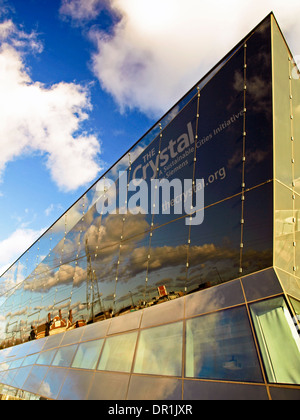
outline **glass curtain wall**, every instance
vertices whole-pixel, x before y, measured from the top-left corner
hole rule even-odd
[[[92,187],[1,277],[2,291],[0,312],[5,320],[0,323],[1,346],[5,347],[23,342],[31,338],[40,338],[141,309],[197,291],[208,288],[273,265],[273,169],[271,22],[270,15],[243,41],[239,44],[179,102]],[[116,214],[104,212],[115,192],[118,199],[122,196],[132,211],[123,213],[118,200]],[[143,197],[131,188],[136,178],[146,181],[148,195]],[[185,205],[190,196],[192,206],[196,205],[204,191],[204,206],[191,216]],[[163,199],[162,191],[167,182],[172,183],[169,199]],[[192,183],[189,191],[177,189],[188,179]],[[155,191],[151,190],[151,180],[163,181]],[[185,223],[198,217],[200,223],[191,225]],[[160,206],[160,211],[154,211],[153,204]]]
[[[200,388],[211,399],[222,396],[267,399],[281,392],[285,395],[299,395],[300,379],[299,375],[300,347],[299,334],[283,293],[276,294],[277,287],[269,282],[270,290],[266,290],[262,281],[272,277],[269,269],[260,273],[247,276],[247,280],[239,279],[217,286],[217,291],[212,300],[212,289],[207,289],[161,305],[156,305],[123,317],[117,317],[79,329],[33,341],[0,351],[0,394],[20,396],[27,391],[43,398],[56,399],[179,399],[192,397],[203,398]],[[255,280],[260,281],[256,289],[261,293],[260,298],[246,302],[253,292],[245,284]],[[296,311],[298,306],[293,302]]]

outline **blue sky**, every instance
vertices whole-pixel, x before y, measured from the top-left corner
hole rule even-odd
[[[166,0],[0,0],[0,236],[0,273],[10,266],[31,244],[46,229],[135,142],[190,88],[242,38],[272,10],[277,18],[295,55],[299,54],[300,26],[298,20],[300,13],[299,0],[236,1]]]

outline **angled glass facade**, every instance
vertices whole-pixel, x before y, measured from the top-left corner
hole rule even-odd
[[[300,399],[300,345],[299,330],[300,292],[299,219],[300,203],[298,150],[300,142],[300,80],[292,56],[272,13],[250,33],[193,88],[44,234],[0,279],[3,293],[0,297],[0,393],[4,398],[37,399],[197,400],[202,399]],[[163,181],[155,191],[148,187],[149,200],[137,195],[130,186],[135,179],[143,179],[149,187],[152,180]],[[204,192],[204,205],[195,212],[180,212],[190,198],[193,205],[200,191]],[[100,211],[110,200],[112,190],[117,192],[118,206],[115,214]],[[178,189],[178,181],[191,180],[191,188],[185,192]],[[170,197],[166,200],[162,190],[167,179],[172,185]],[[136,212],[122,211],[120,202],[136,208]],[[103,187],[103,179],[114,180],[110,188]],[[159,204],[161,212],[152,208]],[[201,223],[192,223],[198,216]]]

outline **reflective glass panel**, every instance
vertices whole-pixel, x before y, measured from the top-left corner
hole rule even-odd
[[[119,259],[121,236],[122,236],[122,217],[114,214],[110,214],[102,217],[101,222],[97,221],[96,227],[92,225],[85,234],[88,241],[90,252],[90,257],[87,264],[87,283],[82,290],[83,295],[81,301],[88,302],[89,308],[89,320],[99,321],[110,318],[114,308],[114,296],[116,288],[116,280],[117,262]]]
[[[196,141],[197,154],[196,171],[196,179],[204,179],[203,183],[205,200],[205,205],[210,205],[241,191],[241,175],[243,142],[242,144],[243,122],[244,117],[243,108],[243,76],[244,54],[243,48],[241,48],[212,80],[202,89],[200,99],[198,137]]]
[[[281,293],[282,289],[277,276],[273,268],[263,270],[257,273],[254,273],[241,279],[244,289],[247,301],[250,301],[262,298]]]
[[[64,336],[63,341],[62,339],[61,345],[63,345],[72,344],[77,342],[81,340],[80,339],[83,333],[83,329],[79,328],[75,328],[75,329],[68,331],[67,332]]]
[[[10,370],[5,374],[7,375],[3,375],[2,380],[3,383],[9,385],[10,385],[13,379],[17,372],[16,368],[15,370]]]
[[[273,173],[272,158],[272,86],[271,57],[271,40],[270,19],[268,17],[246,42],[247,48],[242,47],[201,91],[199,128],[197,146],[197,178],[204,178],[205,192],[205,204],[210,204],[242,191],[243,149],[243,133],[246,129],[245,144],[245,180],[246,188],[252,187],[272,178]],[[246,64],[246,80],[244,80],[244,64]],[[246,104],[246,113],[243,109]],[[244,106],[244,95],[246,102]]]
[[[72,367],[75,368],[91,369],[91,370],[95,369],[97,364],[102,347],[104,339],[100,339],[102,340],[97,340],[80,344],[77,351],[74,359],[72,363]]]
[[[55,334],[48,337],[43,348],[43,350],[52,349],[50,348],[58,347],[60,344],[63,338],[64,334]]]
[[[55,350],[51,350],[40,353],[40,354],[36,363],[38,364],[45,365],[50,365],[56,352],[56,348]]]
[[[143,328],[168,322],[174,322],[184,318],[184,298],[183,298],[163,302],[163,305],[159,304],[152,305],[150,308],[144,309],[143,314],[141,327]]]
[[[85,258],[79,259],[75,262],[75,271],[73,281],[73,285],[70,308],[72,309],[73,322],[74,324],[78,323],[84,326],[91,315],[91,308],[89,304],[89,296],[88,294],[89,290],[87,286],[87,263]]]
[[[53,361],[52,364],[54,366],[68,367],[71,365],[74,355],[75,352],[77,348],[77,344],[73,345],[59,348]]]
[[[263,358],[269,382],[276,383],[300,384],[300,338],[290,313],[283,297],[279,297],[252,304],[250,307],[256,332]]]
[[[292,296],[297,298],[300,299],[300,278],[286,272],[277,268],[276,269],[276,273],[285,292]]]
[[[14,354],[18,357],[26,356],[28,354],[33,353],[30,351],[32,344],[32,342],[28,342],[16,347],[15,345],[13,354]],[[5,354],[4,352],[0,352],[0,354]]]
[[[110,318],[109,320],[103,321],[93,324],[86,326],[83,330],[83,334],[81,338],[81,341],[93,340],[94,339],[101,338],[105,337],[106,333],[106,332],[111,321]]]
[[[68,371],[67,369],[57,368],[51,367],[48,371],[37,393],[47,398],[56,399],[58,395],[62,385],[64,382],[66,375]]]
[[[11,364],[10,368],[12,369],[17,368],[21,366],[24,359],[16,359],[18,360],[14,360]]]
[[[1,378],[1,384],[6,384],[6,379],[8,375],[9,371],[5,371],[7,372],[3,372]]]
[[[185,223],[185,217],[163,226],[154,229],[152,233],[151,242],[151,246],[149,250],[148,263],[148,271],[146,289],[146,299],[149,306],[159,304],[165,301],[175,299],[181,296],[185,293],[187,280],[186,270],[186,266],[188,259],[188,251],[189,227]],[[159,214],[155,220],[159,220]]]
[[[262,382],[262,377],[247,314],[245,307],[239,307],[191,319],[186,321],[186,351],[185,374],[186,377],[240,381]]]
[[[186,302],[186,309],[185,311],[186,317],[214,311],[220,309],[244,303],[244,298],[239,280],[234,281],[211,288],[195,293],[190,294],[185,298]]]
[[[24,389],[31,392],[37,392],[40,385],[42,381],[45,376],[48,369],[48,367],[44,366],[33,366],[29,376],[24,384],[23,389]]]
[[[25,352],[22,354],[32,354],[42,350],[44,346],[46,341],[47,341],[47,338],[45,338],[41,339],[32,341],[30,346],[29,349],[25,347]],[[27,342],[25,345],[27,346]],[[23,344],[22,347],[24,346]],[[29,344],[28,345],[29,347]]]
[[[87,372],[83,371],[69,370],[67,377],[59,394],[58,400],[85,400],[89,391],[89,388],[94,376],[94,372]]]
[[[5,363],[7,362],[3,363],[0,365],[0,372],[3,371],[7,371],[9,369],[10,365],[10,363]]]
[[[39,355],[37,354],[32,354],[34,355],[27,356],[24,361],[22,365],[22,366],[26,366],[31,365],[35,363]]]
[[[159,156],[160,136],[154,135],[151,142],[145,150],[141,148],[135,149],[140,151],[139,155],[136,154],[129,171],[126,172],[127,177],[120,178],[120,183],[119,187],[120,193],[120,203],[124,203],[121,207],[128,210],[126,216],[132,219],[132,215],[143,215],[134,229],[135,234],[143,233],[151,223],[152,219],[151,202],[151,179],[156,178],[157,168],[159,164],[160,154]],[[124,237],[133,237],[129,229],[130,224],[126,223],[128,225],[124,230]],[[128,186],[123,182],[128,181]],[[124,197],[125,190],[127,196]]]
[[[240,276],[239,269],[241,228],[240,224],[241,212],[241,198],[238,196],[209,207],[204,210],[204,220],[202,224],[191,227],[189,251],[189,263],[187,291],[192,292],[205,289],[236,278]]]
[[[88,396],[88,400],[125,400],[128,387],[129,377],[128,373],[127,374],[100,372],[95,371],[94,378]]]
[[[111,322],[108,333],[108,335],[127,331],[137,329],[139,328],[142,312],[140,311],[131,311],[133,312],[126,313],[126,317],[122,316],[114,317]]]
[[[124,334],[107,338],[104,346],[98,367],[98,370],[104,370],[126,372],[130,372],[133,359],[133,357],[137,336],[137,332],[132,333]]]
[[[114,273],[116,281],[115,311],[116,315],[121,315],[129,312],[132,310],[141,309],[144,305],[147,296],[145,296],[147,271],[147,266],[149,251],[149,233],[138,235],[131,239],[125,240],[121,243],[120,253],[116,262],[116,269]]]
[[[271,33],[271,24],[270,17],[267,17],[251,37],[247,40],[245,52],[245,61],[247,65],[246,72],[246,77],[245,104],[246,108],[245,121],[245,167],[244,180],[246,188],[251,188],[261,184],[273,178],[273,126],[272,103],[272,78]],[[236,87],[242,88],[244,96],[244,79],[235,78]],[[237,154],[234,155],[231,164],[233,166],[238,164]]]
[[[242,271],[241,275],[249,274],[273,266],[273,182],[271,182],[244,193],[243,228],[243,232],[241,253]]]
[[[182,345],[183,325],[182,321],[177,323],[151,328],[141,331],[139,339],[135,363],[134,369],[134,373],[141,373],[162,375],[175,376],[181,376],[182,366]]]
[[[130,400],[182,400],[182,383],[181,379],[163,377],[141,376],[132,375],[130,382],[127,399]]]
[[[227,383],[208,381],[204,381],[184,380],[184,393],[183,400],[208,401],[258,401],[262,400],[267,402],[269,399],[266,387],[262,386],[243,384]]]
[[[149,190],[151,190],[151,179],[158,179],[157,188],[152,189],[151,200],[151,204],[149,208],[154,215],[154,221],[155,225],[161,225],[170,222],[183,214],[187,196],[188,195],[184,195],[184,180],[193,180],[193,175],[195,151],[195,132],[197,109],[197,95],[196,95],[166,127],[154,142],[149,147],[144,156],[143,171],[145,171]],[[187,211],[190,212],[190,206]]]
[[[25,381],[31,369],[31,366],[27,366],[29,367],[19,368],[10,385],[16,388],[22,388]]]

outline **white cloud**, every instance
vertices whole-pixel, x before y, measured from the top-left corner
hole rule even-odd
[[[114,27],[112,36],[93,28],[89,33],[98,48],[93,57],[93,69],[103,88],[111,94],[122,109],[136,107],[144,112],[158,115],[165,111],[191,87],[242,38],[270,12],[274,12],[295,54],[300,36],[299,18],[300,14],[300,0],[268,0],[264,1],[256,0],[231,0],[227,1],[215,0],[206,1],[196,0],[109,0],[110,9],[120,17]],[[69,13],[73,19],[87,18],[98,14],[97,7],[103,7],[107,2],[92,0],[68,0],[68,11],[65,6],[65,13]]]
[[[0,136],[1,142],[0,165],[0,179],[8,162],[23,154],[39,151],[47,156],[47,167],[51,174],[52,178],[60,188],[67,191],[75,189],[90,182],[97,176],[100,169],[97,156],[100,152],[100,144],[95,135],[82,132],[78,135],[82,122],[88,118],[88,113],[91,109],[91,105],[88,88],[74,83],[59,83],[46,88],[42,83],[32,81],[24,64],[24,46],[31,51],[40,52],[40,45],[33,34],[27,35],[16,27],[11,20],[7,20],[0,24],[0,39],[2,43],[0,49]]]
[[[21,255],[41,236],[45,229],[39,230],[35,230],[27,228],[20,228],[13,232],[9,237],[5,239],[0,242],[0,276],[4,273],[17,258]],[[5,285],[1,284],[1,291],[3,287],[7,290],[15,285],[16,277],[14,272],[17,268],[16,264],[12,269],[11,273],[4,278]],[[18,281],[24,280],[23,278]]]
[[[65,16],[68,16],[75,20],[89,20],[95,18],[100,11],[108,4],[108,0],[63,0],[60,9],[60,13]]]

